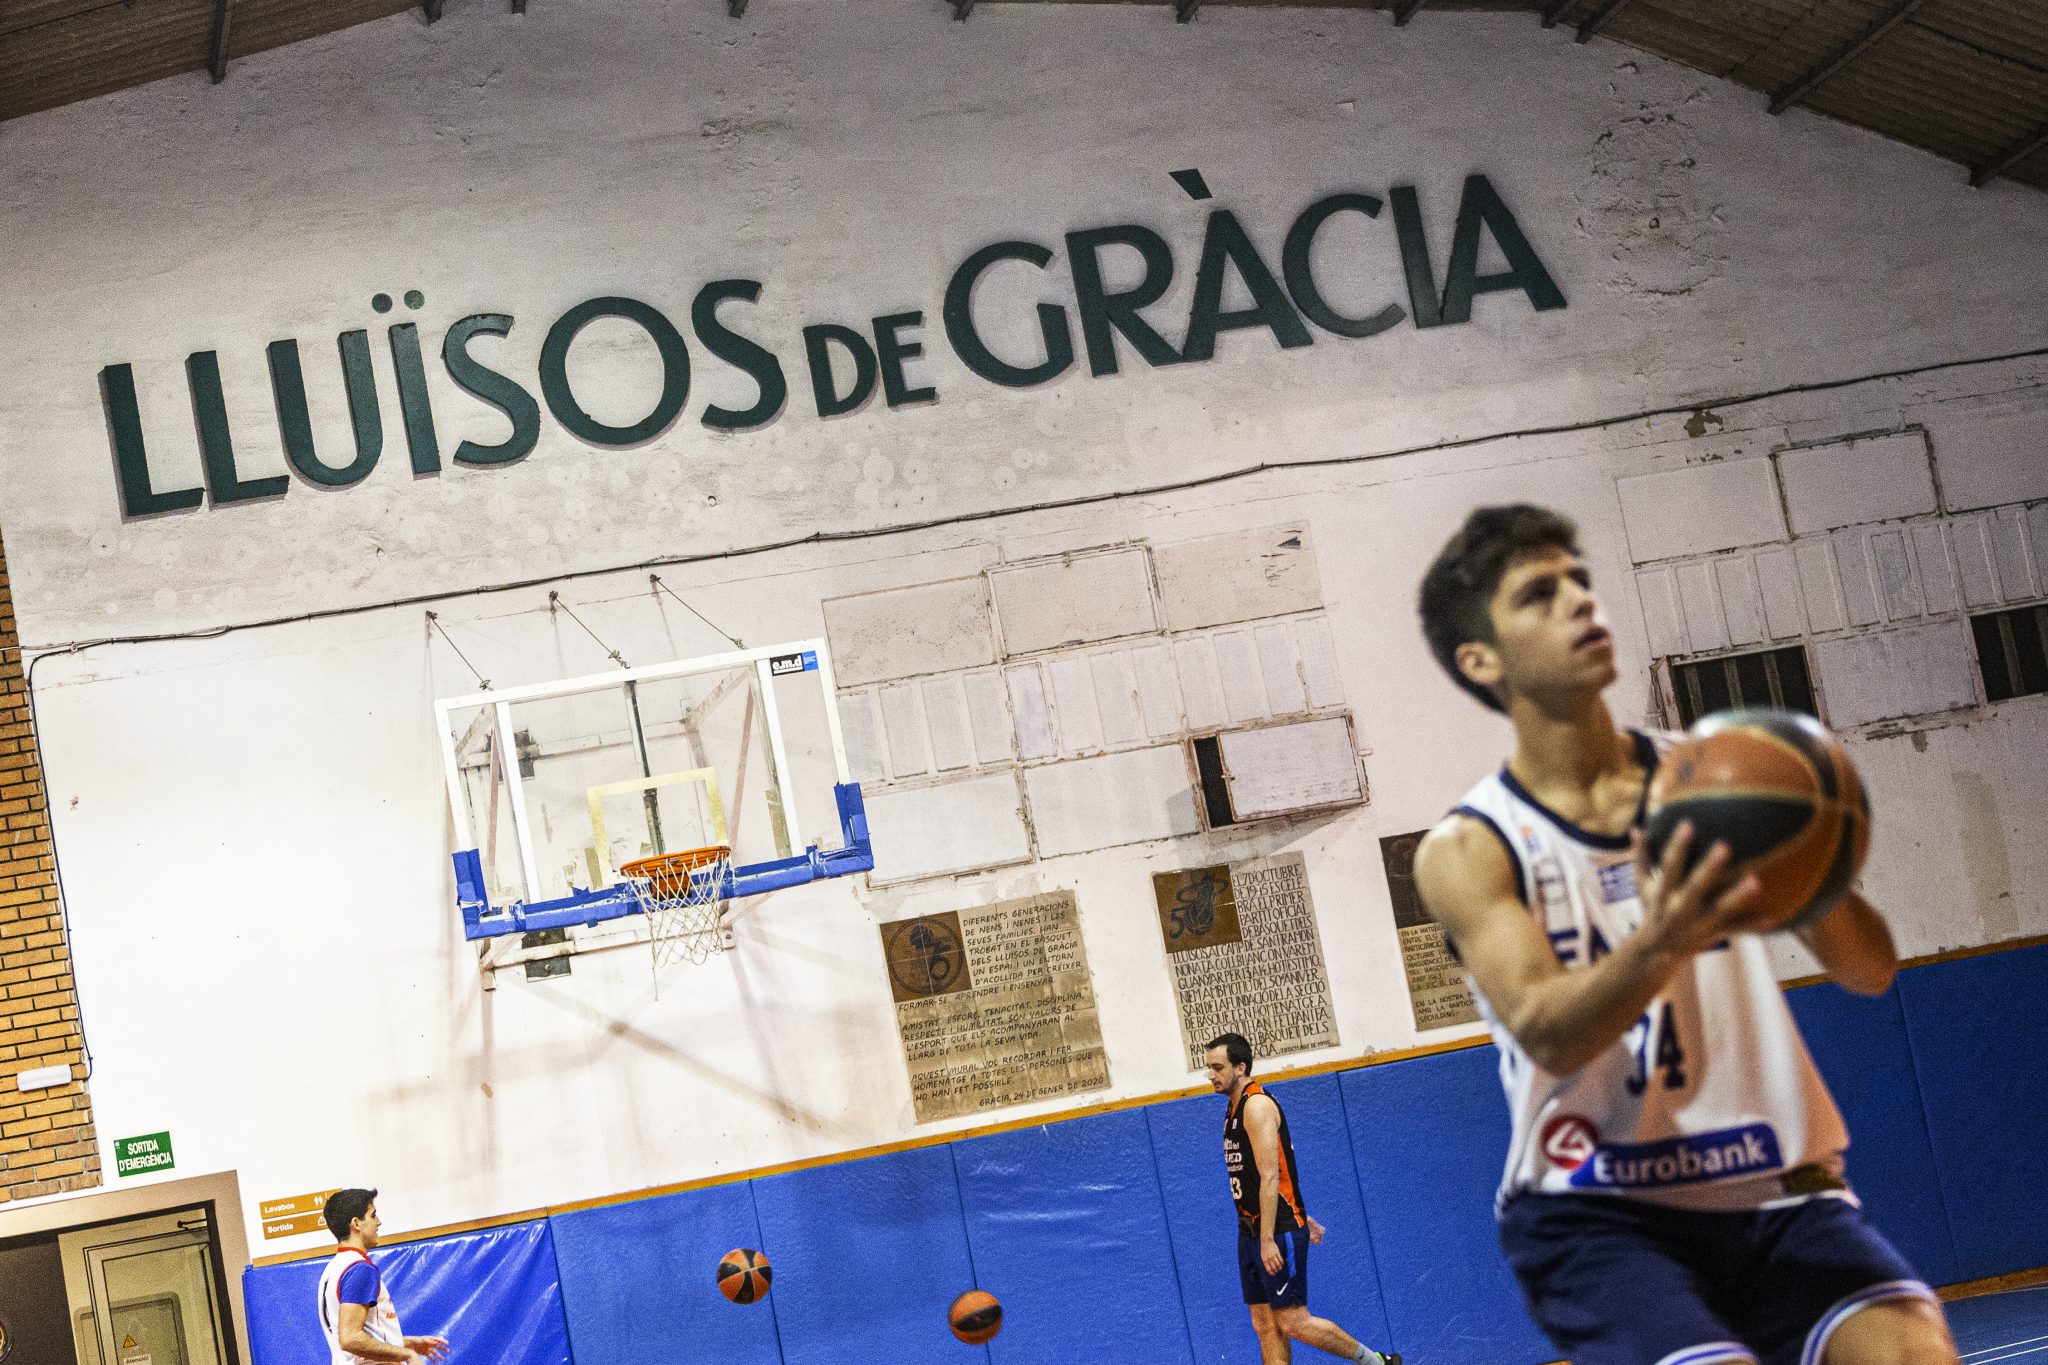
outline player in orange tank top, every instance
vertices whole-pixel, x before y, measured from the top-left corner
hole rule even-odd
[[[1206,1065],[1213,1089],[1228,1097],[1224,1135],[1226,1169],[1239,1225],[1238,1245],[1242,1289],[1260,1343],[1264,1365],[1289,1365],[1292,1341],[1300,1341],[1342,1359],[1367,1365],[1402,1365],[1399,1354],[1382,1354],[1364,1346],[1334,1322],[1311,1315],[1306,1305],[1308,1248],[1322,1241],[1325,1229],[1307,1214],[1291,1139],[1281,1106],[1250,1076],[1253,1055],[1247,1039],[1232,1032],[1216,1038],[1207,1046]]]

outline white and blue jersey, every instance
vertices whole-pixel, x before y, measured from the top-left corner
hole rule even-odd
[[[1699,954],[1680,969],[1625,1036],[1571,1075],[1552,1075],[1533,1063],[1475,988],[1481,1012],[1496,1042],[1513,1128],[1498,1203],[1523,1193],[1604,1195],[1697,1210],[1753,1209],[1794,1201],[1823,1189],[1838,1191],[1848,1133],[1809,1056],[1759,938],[1744,934]],[[1455,809],[1497,835],[1516,870],[1521,899],[1568,970],[1589,966],[1636,930],[1642,920],[1628,840],[1584,830],[1546,809],[1505,768],[1477,784]],[[1676,736],[1636,734],[1640,760],[1649,772]]]
[[[321,1322],[330,1348],[331,1365],[370,1365],[369,1359],[346,1351],[339,1342],[340,1308],[344,1302],[366,1306],[364,1331],[380,1343],[403,1349],[404,1338],[396,1311],[376,1266],[365,1253],[352,1247],[342,1247],[324,1268],[318,1291]]]

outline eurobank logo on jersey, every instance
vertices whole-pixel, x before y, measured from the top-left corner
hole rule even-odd
[[[1763,1122],[1727,1129],[1635,1145],[1600,1145],[1572,1172],[1568,1183],[1575,1188],[1618,1190],[1665,1187],[1779,1170],[1784,1165],[1774,1126]]]
[[[1281,240],[1260,243],[1229,208],[1204,210],[1199,244],[1131,222],[1067,231],[1056,246],[1022,236],[985,245],[962,260],[943,287],[939,329],[952,352],[979,380],[1017,390],[1043,385],[1085,361],[1092,377],[1114,376],[1133,358],[1152,368],[1212,360],[1223,333],[1262,329],[1282,351],[1378,336],[1409,320],[1417,330],[1468,323],[1480,294],[1518,292],[1537,313],[1566,307],[1566,299],[1491,180],[1474,173],[1463,184],[1447,262],[1439,272],[1415,186],[1387,189],[1394,250],[1361,246],[1359,235],[1385,233],[1381,198],[1360,188],[1324,194],[1299,211]],[[686,302],[604,295],[579,303],[548,323],[535,375],[508,374],[479,344],[511,334],[517,324],[509,311],[472,312],[447,326],[436,349],[417,321],[394,321],[384,336],[412,475],[441,474],[445,453],[427,381],[432,352],[457,391],[503,416],[510,433],[492,445],[463,439],[445,457],[453,465],[486,469],[522,460],[538,445],[544,409],[570,436],[599,449],[637,446],[664,435],[686,407],[696,358],[674,314],[686,305],[693,348],[752,382],[747,406],[707,405],[699,418],[704,428],[733,433],[759,429],[783,416],[791,386],[784,363],[801,364],[818,419],[852,413],[880,392],[888,409],[934,401],[939,393],[926,361],[926,311],[898,307],[856,324],[820,320],[779,338],[748,322],[747,313],[772,287],[754,278],[705,282]],[[360,484],[378,465],[387,439],[370,330],[344,326],[334,339],[349,430],[315,431],[299,340],[273,340],[265,352],[277,431],[291,473],[246,477],[238,465],[218,350],[189,354],[185,379],[201,456],[202,485],[165,488],[152,468],[133,366],[109,363],[99,373],[122,515],[132,518],[271,499],[290,492],[293,476],[328,490]],[[579,332],[597,319],[618,319],[647,334],[660,358],[661,377],[639,420],[617,425],[594,416],[575,391],[568,360]],[[1052,270],[1064,265],[1063,296],[994,317],[984,279]],[[1196,275],[1186,316],[1164,316],[1160,303],[1191,257]],[[1214,197],[1199,171],[1185,169],[1170,178],[1194,202]],[[410,312],[426,307],[421,291],[402,295]],[[1507,268],[1481,273],[1482,250]],[[391,313],[392,296],[377,294],[371,307]],[[1349,222],[1349,232],[1324,233],[1334,219]]]

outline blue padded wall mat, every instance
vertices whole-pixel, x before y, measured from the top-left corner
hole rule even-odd
[[[753,1186],[764,1250],[774,1265],[777,1320],[785,1365],[832,1365],[836,1362],[986,1361],[986,1349],[961,1346],[947,1328],[947,1308],[955,1296],[975,1285],[951,1148],[934,1146],[758,1179]]]
[[[1341,1073],[1340,1083],[1393,1345],[1410,1365],[1525,1365],[1556,1360],[1556,1352],[1530,1321],[1497,1240],[1492,1206],[1510,1135],[1507,1110],[1497,1073],[1497,1050],[1487,1045]]]
[[[997,1295],[1005,1305],[1004,1329],[988,1348],[994,1365],[1194,1365],[1144,1113],[1134,1109],[964,1140],[953,1145],[974,1265],[981,1287]]]
[[[578,1365],[778,1365],[782,1361],[775,1318],[777,1291],[753,1305],[727,1303],[716,1286],[716,1264],[726,1251],[739,1247],[762,1248],[750,1184],[741,1182],[552,1216],[566,1315]]]
[[[567,1365],[571,1358],[550,1228],[542,1220],[395,1246],[372,1253],[407,1334],[447,1336],[453,1359],[489,1360],[495,1365]],[[323,1259],[246,1270],[243,1278],[253,1365],[316,1365],[330,1357],[317,1309],[317,1286],[327,1260]]]
[[[1948,1284],[1963,1278],[1938,1182],[1928,1178],[1935,1162],[1908,1041],[1903,1009],[1895,988],[1878,997],[1858,997],[1831,983],[1792,989],[1786,997],[1810,1050],[1843,1115],[1851,1139],[1846,1172],[1870,1219],[1930,1284]]]
[[[1947,1206],[1963,1279],[1989,1277],[2048,1264],[2048,1196],[2048,1049],[2048,944],[1909,969],[1900,974],[1898,986],[1926,1114],[1935,1168]]]
[[[1222,1159],[1221,1134],[1226,1103],[1220,1096],[1155,1104],[1145,1109],[1195,1358],[1207,1365],[1260,1365],[1258,1342],[1241,1299],[1234,1216]],[[1338,1323],[1368,1345],[1385,1345],[1388,1332],[1336,1077],[1324,1076],[1277,1083],[1270,1091],[1283,1108],[1295,1147],[1308,1211],[1329,1230],[1326,1242],[1312,1250],[1309,1261],[1309,1311]]]

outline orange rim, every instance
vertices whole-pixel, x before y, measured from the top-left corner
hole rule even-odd
[[[731,846],[721,844],[681,850],[634,859],[621,865],[619,871],[624,876],[642,878],[651,882],[655,891],[660,894],[672,894],[686,889],[692,872],[713,866],[730,858]]]

